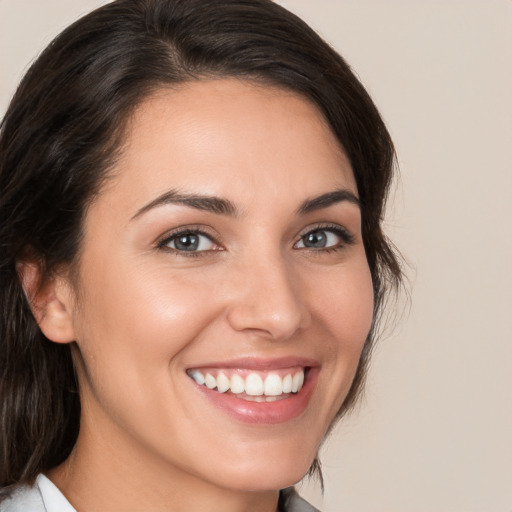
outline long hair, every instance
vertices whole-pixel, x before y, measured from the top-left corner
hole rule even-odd
[[[37,259],[48,276],[62,265],[75,262],[80,245],[82,221],[87,207],[107,179],[122,146],[124,128],[135,107],[157,89],[212,77],[234,77],[294,91],[313,102],[324,116],[351,162],[361,203],[363,239],[374,287],[374,325],[367,339],[353,384],[338,417],[353,404],[361,389],[384,297],[402,278],[398,261],[380,226],[393,171],[394,151],[390,136],[372,100],[343,59],[299,18],[269,0],[117,0],[96,10],[74,23],[53,41],[29,69],[14,96],[0,128],[0,487],[32,482],[38,473],[56,466],[68,457],[77,439],[80,417],[79,393],[69,345],[58,345],[45,338],[35,321],[17,275],[16,264],[29,256]]]

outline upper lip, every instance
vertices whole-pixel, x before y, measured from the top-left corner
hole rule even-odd
[[[300,366],[305,367],[312,367],[319,366],[319,363],[315,359],[292,356],[286,356],[288,357],[273,358],[245,357],[223,361],[219,361],[204,363],[189,367],[189,369],[214,368],[223,368],[257,370],[274,370]]]

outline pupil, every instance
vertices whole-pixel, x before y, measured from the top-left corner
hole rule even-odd
[[[175,243],[175,247],[179,250],[190,251],[197,249],[199,242],[199,236],[192,234],[186,234],[188,235],[183,235],[176,239]]]
[[[318,248],[322,248],[326,246],[327,238],[325,233],[321,231],[316,231],[307,234],[304,238],[303,242],[306,247]]]

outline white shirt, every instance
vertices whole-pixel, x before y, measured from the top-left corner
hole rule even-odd
[[[56,486],[47,477],[40,473],[36,480],[36,486],[38,487],[42,497],[43,503],[47,512],[76,512],[76,511]]]
[[[0,503],[0,512],[77,512],[60,491],[49,479],[42,474],[39,474],[33,487],[24,486],[14,491],[11,497]]]

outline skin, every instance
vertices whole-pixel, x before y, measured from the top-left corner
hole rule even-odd
[[[141,511],[276,511],[278,490],[298,482],[313,461],[322,440],[351,385],[372,318],[373,300],[371,278],[361,237],[361,217],[358,205],[346,200],[301,215],[296,211],[305,200],[340,189],[358,194],[350,164],[317,108],[297,94],[230,79],[189,83],[176,90],[161,90],[145,101],[131,119],[124,150],[111,179],[86,213],[77,278],[60,277],[42,288],[40,324],[47,337],[59,343],[77,342],[74,349],[83,410],[78,442],[70,458],[48,474],[79,512],[103,510]],[[238,421],[207,401],[187,374],[186,369],[215,361],[247,357],[277,358],[288,356],[313,358],[320,372],[307,409],[297,417],[283,423],[256,425]],[[236,215],[214,213],[179,204],[164,204],[136,213],[171,188],[184,193],[222,197],[234,203]],[[190,257],[158,243],[176,228],[184,226],[203,229],[210,238],[201,238],[205,250]],[[328,223],[351,233],[352,244],[327,229],[329,248],[304,248],[303,235]]]

